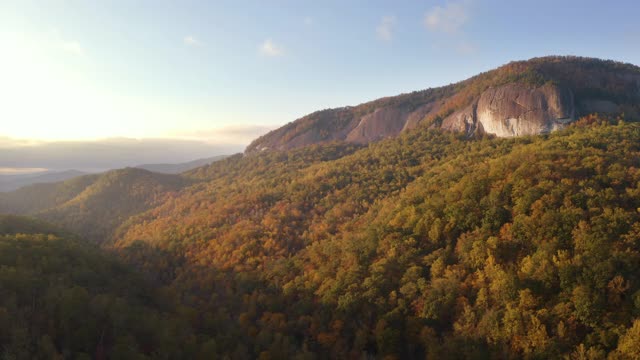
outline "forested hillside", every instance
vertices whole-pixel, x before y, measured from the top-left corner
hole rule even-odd
[[[472,138],[434,130],[419,131],[367,146],[336,144],[249,156],[236,156],[183,175],[183,181],[193,181],[150,210],[128,219],[109,244],[112,256],[78,242],[37,235],[6,235],[5,263],[10,267],[25,266],[39,278],[51,270],[37,270],[43,256],[18,264],[16,250],[35,255],[34,248],[51,245],[46,251],[68,251],[52,256],[83,262],[60,263],[69,288],[83,279],[82,265],[92,273],[102,257],[117,256],[140,273],[138,285],[104,284],[135,307],[139,304],[159,318],[152,329],[164,328],[188,344],[183,348],[165,338],[129,348],[151,357],[161,353],[169,359],[184,355],[164,342],[195,354],[209,352],[224,358],[359,358],[365,355],[383,358],[637,358],[640,347],[640,283],[635,275],[640,269],[640,125],[592,115],[553,135],[508,139]],[[92,287],[104,277],[117,281],[125,274],[104,272],[79,285],[87,289],[75,300],[80,309],[91,310]],[[46,345],[30,345],[32,350],[42,346],[61,354],[70,347],[86,354],[98,344],[93,336],[74,346],[56,339]],[[64,335],[42,324],[23,338],[38,339]],[[140,333],[122,326],[117,333],[132,343],[139,341]],[[16,352],[14,335],[4,335],[5,349]],[[83,330],[100,338],[101,326],[91,323]],[[114,332],[107,348],[116,351],[120,342]],[[138,302],[135,288],[153,296]],[[13,306],[30,308],[27,296]],[[194,334],[187,339],[174,334],[184,331]],[[35,285],[12,289],[16,295]],[[43,318],[55,317],[57,313],[44,313]]]
[[[0,213],[30,214],[40,220],[0,215],[0,352],[4,358],[80,358],[365,359],[486,359],[640,359],[640,125],[637,120],[639,88],[620,86],[636,80],[637,67],[619,63],[569,58],[546,58],[512,64],[450,87],[381,100],[377,104],[399,101],[410,107],[414,99],[451,97],[451,108],[441,107],[428,122],[381,141],[351,142],[329,136],[314,144],[247,152],[174,176],[129,168],[48,185],[38,185],[0,195]],[[554,87],[555,78],[570,86],[579,114],[593,105],[579,101],[596,98],[617,103],[616,115],[587,114],[556,132],[502,139],[482,132],[451,132],[434,126],[495,84],[530,84]],[[293,129],[335,131],[336,118],[324,116],[318,122],[297,122]],[[341,111],[374,111],[365,107]]]
[[[211,344],[193,334],[186,317],[165,293],[151,286],[119,260],[85,241],[73,237],[58,235],[56,227],[29,218],[0,216],[0,352],[3,359],[131,359],[194,358],[209,359],[215,354],[211,352]]]
[[[454,84],[379,99],[358,105],[318,111],[298,119],[255,140],[247,148],[246,153],[254,153],[267,150],[284,150],[339,140],[355,143],[367,143],[394,136],[421,127],[427,127],[466,132],[470,134],[487,133],[502,136],[514,136],[546,133],[582,116],[597,112],[614,116],[625,112],[627,120],[640,120],[640,66],[592,58],[568,56],[550,56],[521,61],[515,61]]]
[[[134,168],[110,171],[103,174],[83,176],[55,184],[40,184],[29,186],[10,193],[0,193],[0,212],[33,215],[56,224],[83,235],[86,239],[99,243],[110,239],[113,230],[133,215],[140,213],[162,202],[178,190],[192,183],[189,179],[176,175],[153,173],[146,170]]]
[[[23,214],[28,214],[46,210],[63,204],[79,195],[82,191],[95,182],[99,175],[87,175],[71,179],[63,182],[31,185],[11,192],[0,192],[0,212]]]
[[[640,285],[635,276],[640,267],[638,212],[640,205],[640,126],[588,116],[567,130],[548,136],[511,139],[470,139],[437,131],[417,132],[360,149],[338,145],[226,160],[190,174],[208,180],[181,193],[179,197],[135,218],[120,230],[115,247],[127,260],[153,274],[166,274],[160,280],[199,315],[192,325],[199,331],[215,335],[222,355],[248,348],[246,356],[283,357],[359,357],[363,354],[394,358],[472,358],[637,357],[640,323],[633,325],[640,312]],[[179,262],[157,261],[156,253]],[[252,170],[243,177],[243,166]]]

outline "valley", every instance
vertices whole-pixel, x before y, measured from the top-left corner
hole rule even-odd
[[[255,140],[244,152],[177,174],[161,174],[133,167],[0,193],[0,214],[0,242],[0,347],[14,358],[360,359],[524,358],[631,359],[640,354],[640,153],[640,67],[588,58],[550,57],[512,63],[454,85],[377,100],[360,106],[315,112]]]

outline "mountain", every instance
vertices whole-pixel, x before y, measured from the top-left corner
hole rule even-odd
[[[285,152],[275,151],[223,160],[188,174],[201,181],[165,203],[134,217],[116,231],[112,247],[147,274],[164,274],[159,280],[184,298],[205,321],[195,321],[195,329],[226,341],[218,356],[231,356],[238,347],[249,349],[248,357],[294,358],[308,353],[335,359],[359,356],[398,358],[554,358],[590,353],[628,355],[630,344],[637,343],[640,311],[636,303],[640,287],[635,275],[640,269],[639,218],[640,196],[640,125],[588,116],[551,135],[511,139],[477,138],[434,130],[415,131],[364,147],[346,144],[315,145]],[[152,261],[151,249],[164,251],[181,262]]]
[[[155,173],[134,167],[106,172],[102,174],[84,176],[54,184],[41,184],[25,187],[13,192],[0,194],[0,212],[31,215],[65,227],[82,235],[87,239],[99,243],[109,239],[111,232],[131,216],[144,211],[161,202],[192,181],[176,175]]]
[[[92,175],[86,175],[70,179],[62,182],[30,185],[10,192],[0,193],[0,213],[27,214],[44,211],[50,208],[61,205],[75,197],[99,178],[97,173]]]
[[[145,139],[117,138],[100,139],[87,141],[47,141],[27,142],[17,139],[0,137],[0,148],[2,152],[0,159],[0,167],[15,168],[74,169],[91,173],[107,171],[113,169],[135,166],[139,164],[173,163],[182,163],[195,159],[209,157],[215,155],[232,154],[242,150],[243,144],[217,144],[210,142],[164,138]]]
[[[87,174],[87,173],[75,170],[68,170],[66,171],[49,171],[32,174],[8,175],[0,175],[0,192],[5,192],[15,190],[28,185],[47,183],[53,183],[62,181]]]
[[[220,155],[216,156],[207,158],[199,159],[184,163],[172,164],[146,164],[135,166],[137,168],[143,169],[154,172],[168,174],[177,174],[210,164],[228,157],[228,155]]]
[[[125,221],[131,216],[144,211],[172,197],[174,193],[191,181],[175,175],[153,173],[142,169],[128,168],[127,169],[110,171],[97,178],[95,182],[88,186],[74,198],[58,206],[36,213],[38,217],[62,226],[81,234],[86,238],[99,243],[107,240],[111,234],[112,230]]]
[[[279,128],[253,141],[246,149],[247,153],[277,149],[284,150],[319,143],[342,141],[357,143],[367,143],[394,136],[421,126],[473,134],[483,133],[506,137],[547,133],[562,128],[575,119],[594,112],[610,114],[625,113],[627,119],[640,120],[640,68],[634,65],[583,57],[545,57],[514,62],[455,84],[380,99],[356,106],[318,111]]]
[[[0,324],[31,324],[29,314],[54,321],[20,326],[14,335],[0,329],[0,345],[8,356],[39,346],[61,354],[65,350],[93,354],[105,329],[109,351],[133,350],[149,358],[314,359],[337,358],[436,359],[503,358],[633,359],[640,355],[640,185],[640,123],[635,122],[637,88],[612,86],[628,83],[631,65],[589,59],[545,58],[510,66],[511,75],[492,71],[457,85],[412,96],[445,96],[451,113],[377,141],[341,141],[333,130],[341,125],[325,113],[327,121],[300,122],[298,130],[312,134],[322,125],[325,137],[311,144],[285,142],[266,151],[248,151],[178,175],[157,174],[140,169],[126,169],[0,194],[0,211],[27,213],[75,232],[100,258],[79,251],[47,256],[47,252],[67,245],[41,246],[41,237],[10,238],[11,249],[0,251],[2,282],[13,286],[0,307]],[[553,115],[558,123],[537,135],[498,137],[487,133],[479,115],[485,103],[499,115],[515,111],[505,92],[517,94],[518,104],[544,104],[512,129],[531,129],[536,120]],[[600,79],[599,85],[563,87],[528,71],[530,63],[571,79]],[[475,114],[465,132],[444,127],[449,118],[477,100]],[[625,112],[596,114],[584,100],[606,95]],[[123,263],[124,273],[105,271],[103,257]],[[62,288],[84,288],[89,295],[55,290],[57,273],[62,274]],[[501,85],[486,88],[477,78]],[[21,317],[13,318],[16,297]],[[541,84],[524,92],[521,84]],[[34,293],[25,291],[41,277]],[[296,130],[289,124],[275,133]],[[101,320],[65,322],[64,318]],[[22,245],[26,256],[12,249]],[[461,100],[455,107],[451,95]]]
[[[67,170],[65,171],[49,171],[30,174],[10,175],[0,175],[0,192],[9,192],[27,186],[35,184],[46,184],[60,182],[77,177],[88,175],[88,173],[75,170]],[[153,172],[168,174],[177,174],[191,170],[211,163],[223,159],[228,155],[220,155],[212,157],[194,160],[189,162],[172,164],[168,163],[164,164],[146,164],[135,166],[135,168],[144,169]]]

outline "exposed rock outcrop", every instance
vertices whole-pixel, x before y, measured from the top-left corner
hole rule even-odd
[[[452,114],[443,120],[442,129],[465,132],[471,134],[480,131],[502,137],[508,137],[548,133],[563,127],[575,118],[575,109],[573,93],[568,89],[549,84],[539,87],[533,87],[520,84],[508,84],[503,86],[489,89],[483,92],[477,101],[468,107]]]
[[[364,116],[360,119],[358,124],[354,129],[350,131],[346,138],[346,141],[358,143],[367,143],[371,141],[379,140],[387,136],[398,134],[403,128],[406,121],[407,113],[399,109],[386,107],[377,109],[372,113]]]
[[[324,110],[312,114],[273,131],[268,134],[257,139],[247,148],[247,152],[258,152],[272,150],[285,150],[311,144],[335,141],[345,141],[355,143],[364,144],[400,134],[401,132],[416,128],[426,118],[433,115],[439,110],[441,102],[430,102],[424,105],[413,108],[406,106],[382,106],[363,116],[356,116],[352,107]]]
[[[445,118],[441,125],[441,129],[449,131],[458,131],[470,134],[482,132],[482,125],[477,120],[476,112],[477,110],[477,102],[474,103],[463,109],[457,111]]]
[[[391,107],[378,108],[371,113],[361,117],[356,127],[348,133],[345,140],[349,142],[360,143],[366,143],[397,135],[403,131],[414,128],[429,114],[438,109],[436,103],[430,103],[411,111],[406,109]]]
[[[364,144],[400,134],[424,125],[432,129],[437,128],[449,131],[463,132],[469,135],[480,133],[492,134],[501,137],[508,137],[549,133],[561,128],[581,116],[596,112],[609,114],[624,113],[629,120],[640,120],[640,68],[634,65],[590,58],[570,57],[547,57],[512,63],[456,84],[379,99],[356,106],[318,111],[288,124],[257,139],[247,147],[246,153],[258,152],[268,150],[285,150],[308,145],[336,141],[344,141]]]

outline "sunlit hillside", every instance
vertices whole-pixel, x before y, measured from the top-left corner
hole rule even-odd
[[[489,359],[640,360],[640,61],[639,1],[464,0],[242,1],[67,1],[1,0],[0,9],[0,360],[330,360],[408,360]]]

